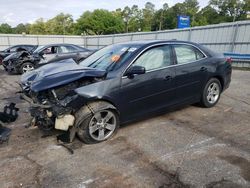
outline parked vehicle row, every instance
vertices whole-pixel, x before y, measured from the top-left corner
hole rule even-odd
[[[12,48],[11,49],[6,51],[5,54],[3,52],[3,57],[5,57],[2,61],[2,66],[3,64],[5,70],[10,73],[13,72],[22,74],[26,72],[31,71],[37,68],[46,64],[58,61],[65,59],[70,59],[71,57],[74,61],[78,62],[84,59],[94,52],[95,51],[91,50],[76,45],[70,44],[50,44],[52,45],[38,46],[33,46],[33,50],[29,50],[28,45],[17,46]],[[10,54],[7,56],[8,52]]]
[[[96,143],[109,139],[118,129],[120,124],[129,122],[150,115],[183,105],[198,103],[205,107],[213,107],[218,101],[222,92],[230,86],[232,68],[230,62],[222,55],[215,53],[208,49],[198,44],[182,41],[170,40],[172,41],[148,41],[130,42],[111,45],[103,48],[78,63],[71,59],[67,59],[48,64],[23,75],[21,81],[23,93],[21,94],[22,98],[29,102],[31,106],[30,111],[34,123],[40,128],[44,130],[58,129],[60,130],[69,131],[71,141],[76,133],[82,141],[89,143]]]

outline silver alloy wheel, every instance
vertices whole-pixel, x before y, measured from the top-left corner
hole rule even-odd
[[[207,97],[207,101],[211,104],[212,104],[216,103],[219,97],[220,92],[220,88],[218,84],[219,83],[213,82],[208,86]]]
[[[107,110],[103,110],[103,111],[96,112],[89,122],[89,130],[90,136],[94,139],[98,141],[102,141],[105,140],[111,136],[115,130],[117,125],[116,115],[111,111]]]
[[[34,70],[34,66],[33,66],[29,64],[23,66],[23,71],[22,69],[23,73],[24,73]]]

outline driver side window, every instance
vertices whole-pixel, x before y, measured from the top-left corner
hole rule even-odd
[[[58,51],[58,47],[54,46],[50,46],[52,47],[49,47],[43,50],[43,53],[47,55],[51,54],[55,54],[59,52],[56,51]]]
[[[166,67],[170,65],[171,65],[171,49],[169,45],[163,45],[165,46],[160,46],[152,48],[146,51],[137,59],[133,65],[134,67],[135,65],[145,67],[146,71],[148,71]]]

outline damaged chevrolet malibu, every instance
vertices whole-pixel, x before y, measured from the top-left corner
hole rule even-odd
[[[168,41],[142,41],[122,43],[111,45],[103,48],[78,64],[71,59],[64,60],[54,63],[46,65],[38,69],[23,75],[21,81],[22,90],[21,97],[30,103],[30,113],[33,118],[32,122],[41,129],[47,131],[53,129],[68,131],[71,142],[77,134],[79,139],[86,143],[96,143],[109,139],[118,129],[120,124],[128,123],[153,114],[165,112],[178,106],[199,103],[204,107],[213,107],[219,100],[221,93],[230,85],[232,68],[229,60],[219,54],[215,53],[203,46],[195,43],[173,40]]]

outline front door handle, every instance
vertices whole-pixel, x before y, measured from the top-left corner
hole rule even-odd
[[[168,75],[163,79],[166,81],[168,81],[172,79],[172,76]]]
[[[207,71],[207,68],[205,67],[201,67],[200,71],[205,72]]]

